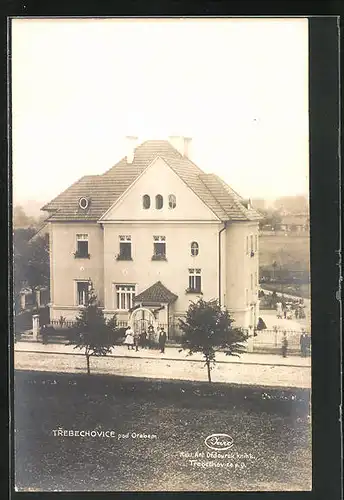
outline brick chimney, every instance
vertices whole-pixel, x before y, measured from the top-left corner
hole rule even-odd
[[[135,148],[137,147],[138,141],[138,137],[134,136],[126,136],[126,149],[127,153],[126,155],[127,159],[127,163],[131,164],[133,162],[134,158]]]
[[[187,158],[190,158],[190,152],[192,140],[191,138],[182,136],[170,136],[168,140],[173,147],[179,151],[181,155]]]

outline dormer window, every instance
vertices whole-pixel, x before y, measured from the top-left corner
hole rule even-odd
[[[160,210],[161,209],[163,208],[163,199],[162,195],[158,194],[159,195],[156,195],[155,199],[156,209]]]
[[[79,199],[79,204],[80,208],[84,210],[88,208],[89,204],[89,200],[87,198],[83,197]]]
[[[169,208],[172,209],[176,208],[176,196],[174,194],[170,194],[168,197]]]
[[[143,208],[145,209],[149,209],[151,204],[150,197],[149,195],[145,194],[142,199]]]

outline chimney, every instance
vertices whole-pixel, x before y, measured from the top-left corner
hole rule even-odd
[[[192,139],[188,137],[180,136],[169,136],[169,141],[174,148],[178,150],[181,155],[187,158],[190,158],[190,152]]]
[[[126,145],[127,153],[126,155],[127,159],[127,163],[131,164],[133,162],[134,158],[135,149],[137,146],[138,141],[138,137],[134,136],[126,136]]]

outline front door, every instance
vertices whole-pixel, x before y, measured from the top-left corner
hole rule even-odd
[[[148,327],[152,324],[156,332],[156,320],[153,314],[149,309],[145,308],[138,308],[132,312],[130,319],[130,323],[134,331],[140,334],[144,331],[148,332]]]

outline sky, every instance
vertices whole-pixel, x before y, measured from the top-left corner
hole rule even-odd
[[[44,203],[53,198],[82,176],[103,173],[126,155],[125,135],[136,135],[141,142],[147,139],[163,139],[173,134],[192,137],[191,159],[205,171],[216,173],[244,197],[272,199],[280,196],[308,194],[309,151],[308,136],[308,19],[171,19],[16,19],[12,21],[12,113],[13,201],[15,205],[30,200]]]

